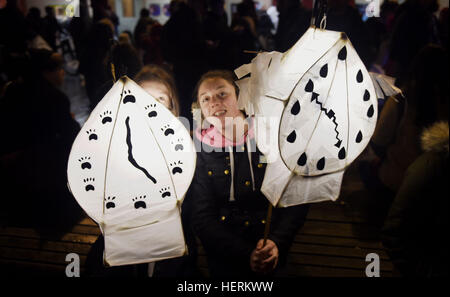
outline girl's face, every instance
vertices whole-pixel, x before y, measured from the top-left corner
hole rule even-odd
[[[217,119],[221,124],[223,129],[226,125],[225,118],[233,119],[237,117],[243,117],[243,113],[239,110],[235,90],[233,86],[228,82],[225,79],[217,77],[218,78],[211,78],[207,79],[200,84],[198,91],[198,99],[202,113],[207,118]],[[216,123],[210,123],[214,125]]]
[[[143,89],[162,104],[171,111],[172,107],[172,106],[168,88],[162,83],[161,82],[153,81],[145,81],[140,84]]]

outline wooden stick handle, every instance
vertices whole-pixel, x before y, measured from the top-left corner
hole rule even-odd
[[[269,202],[269,206],[268,208],[266,221],[265,226],[264,235],[263,244],[263,248],[266,244],[267,238],[269,233],[271,221],[273,205]]]

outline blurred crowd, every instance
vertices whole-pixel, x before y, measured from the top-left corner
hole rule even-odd
[[[133,31],[118,32],[119,18],[105,0],[90,0],[93,15],[89,14],[88,1],[80,0],[80,15],[64,23],[58,22],[53,7],[46,7],[44,17],[38,8],[30,7],[25,15],[18,7],[15,0],[0,0],[0,117],[3,140],[0,153],[1,185],[6,207],[17,211],[8,213],[8,220],[29,221],[44,229],[57,220],[69,224],[78,220],[83,214],[66,187],[66,164],[72,143],[80,128],[70,111],[69,98],[61,90],[68,61],[77,61],[73,75],[81,76],[92,110],[112,86],[114,79],[124,75],[134,78],[145,65],[152,64],[165,67],[173,74],[178,92],[180,115],[192,120],[191,108],[194,88],[201,75],[212,69],[232,70],[254,58],[259,51],[286,51],[300,38],[310,25],[311,11],[298,0],[276,0],[271,7],[256,9],[254,0],[244,0],[238,4],[229,21],[224,8],[224,0],[173,0],[170,4],[170,18],[164,25],[151,18],[149,10],[144,8]],[[345,32],[369,70],[394,77],[403,94],[383,99],[376,131],[366,152],[368,161],[360,162],[361,177],[370,193],[370,208],[377,213],[376,223],[383,232],[383,239],[397,268],[404,274],[431,275],[443,273],[438,257],[442,256],[437,238],[444,235],[444,226],[448,225],[448,187],[444,178],[448,175],[448,7],[440,10],[436,0],[406,0],[400,5],[395,1],[385,0],[380,9],[380,17],[372,17],[364,21],[360,12],[352,0],[328,0],[327,29]],[[447,194],[439,194],[438,189]]]

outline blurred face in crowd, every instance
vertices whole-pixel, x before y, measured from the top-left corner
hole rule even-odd
[[[56,61],[54,62],[60,65],[54,69],[50,70],[47,70],[43,71],[43,75],[45,79],[54,85],[58,87],[62,85],[64,81],[65,73],[63,66],[63,60],[62,56],[58,53],[53,53],[51,56],[51,60]]]
[[[244,118],[243,113],[239,110],[237,101],[236,92],[234,86],[224,79],[219,77],[213,77],[205,80],[200,84],[197,95],[199,104],[204,117],[211,118],[207,120],[212,124],[216,126],[220,124],[223,130],[226,126],[225,118],[233,119],[239,117]]]
[[[160,82],[156,81],[145,81],[140,84],[140,85],[145,91],[157,100],[167,108],[171,111],[172,107],[169,90],[168,89],[166,85]]]

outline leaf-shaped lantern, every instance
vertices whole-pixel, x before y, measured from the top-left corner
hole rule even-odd
[[[309,29],[309,33],[307,32],[287,54],[286,60],[301,59],[309,50],[321,51],[321,55],[300,78],[292,92],[283,112],[280,128],[279,141],[281,156],[289,169],[299,175],[314,176],[339,171],[348,166],[366,147],[375,128],[377,116],[377,99],[373,83],[369,74],[346,35],[340,32]],[[321,42],[315,42],[321,39],[324,34],[333,42],[327,48],[323,48]]]
[[[73,144],[68,163],[68,180],[71,191],[79,204],[92,219],[98,223],[105,239],[104,261],[111,266],[151,262],[180,256],[185,253],[185,245],[180,216],[179,207],[192,180],[195,168],[196,156],[194,146],[188,131],[180,121],[166,108],[127,77],[121,77],[92,112]]]
[[[268,158],[268,165],[261,190],[273,205],[285,206],[331,199],[337,199],[345,168],[364,150],[375,128],[377,116],[377,99],[372,81],[365,67],[347,37],[344,33],[310,27],[297,43],[285,53],[260,53],[252,62],[235,70],[239,79],[250,73],[250,77],[246,77],[237,82],[240,89],[239,104],[247,113],[256,117],[256,135],[258,147]]]

